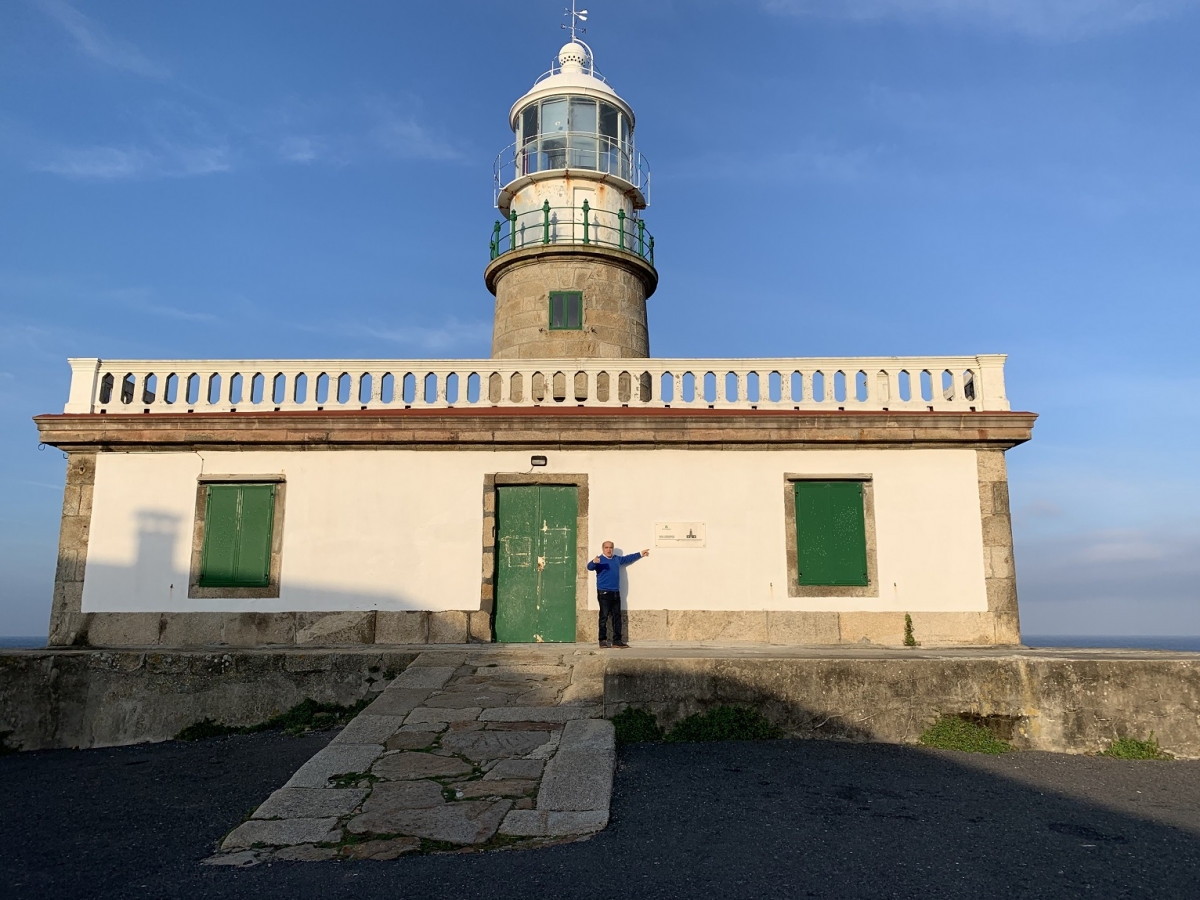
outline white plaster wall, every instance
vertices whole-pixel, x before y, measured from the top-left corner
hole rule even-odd
[[[482,487],[485,474],[528,472],[531,451],[378,451],[99,454],[83,603],[84,611],[218,611],[478,609],[482,558]],[[937,611],[987,609],[975,456],[974,450],[658,451],[546,451],[550,465],[538,472],[588,474],[590,494],[590,554],[609,536],[625,554],[650,546],[652,555],[626,569],[628,608]],[[280,598],[260,600],[189,600],[187,590],[197,479],[202,474],[284,475],[287,483]],[[873,478],[881,596],[874,598],[790,598],[787,591],[784,473],[812,475],[869,475]],[[704,521],[708,538],[703,549],[654,549],[651,543],[655,522]]]

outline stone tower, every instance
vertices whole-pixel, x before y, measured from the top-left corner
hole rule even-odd
[[[634,112],[594,68],[591,50],[572,29],[572,40],[560,49],[554,65],[512,106],[509,119],[516,141],[498,156],[495,167],[496,204],[503,217],[494,226],[485,281],[496,298],[492,358],[646,358],[650,352],[645,301],[657,287],[653,240],[639,214],[648,204],[649,170],[634,144]]]

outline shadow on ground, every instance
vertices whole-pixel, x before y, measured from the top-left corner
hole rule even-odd
[[[592,840],[538,850],[406,857],[390,862],[278,863],[241,869],[200,866],[224,834],[329,738],[262,735],[81,751],[47,751],[0,757],[6,812],[0,819],[0,866],[7,899],[59,896],[98,898],[160,897],[227,898],[255,895],[307,898],[639,897],[956,897],[1195,896],[1200,865],[1200,762],[1135,762],[1031,752],[985,757],[878,744],[788,740],[757,743],[638,745],[622,749],[609,828]]]

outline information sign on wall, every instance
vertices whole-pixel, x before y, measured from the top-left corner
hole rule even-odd
[[[701,548],[705,546],[705,522],[674,522],[670,523],[655,523],[655,548],[675,547]]]

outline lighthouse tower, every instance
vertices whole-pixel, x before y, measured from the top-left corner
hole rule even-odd
[[[578,25],[587,12],[571,10],[571,41],[561,48],[553,66],[512,106],[508,120],[516,141],[498,155],[495,167],[495,201],[501,216],[494,225],[484,280],[496,299],[492,348],[492,358],[643,358],[649,355],[646,301],[657,285],[653,239],[641,217],[649,196],[649,169],[634,145],[635,113],[595,69],[591,49],[578,37]]]

